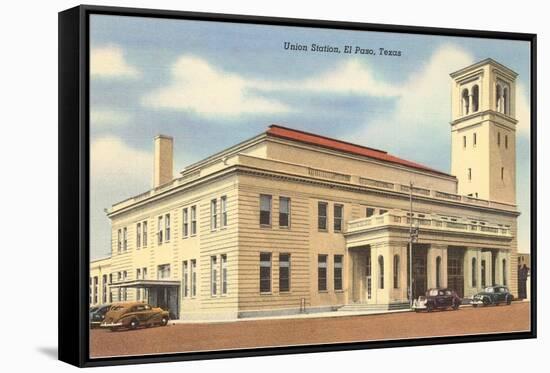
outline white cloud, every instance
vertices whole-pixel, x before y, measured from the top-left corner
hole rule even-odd
[[[253,95],[249,90],[256,88],[255,82],[250,82],[237,74],[227,73],[217,69],[204,60],[196,57],[182,55],[172,67],[173,82],[166,87],[161,88],[144,97],[143,103],[154,108],[160,108],[192,111],[205,116],[212,116],[227,115],[232,116],[247,113],[273,113],[290,111],[290,109],[276,100],[264,98]]]
[[[132,117],[129,113],[122,111],[113,109],[105,108],[95,108],[90,110],[90,122],[92,126],[96,127],[100,127],[125,126],[131,121]]]
[[[135,67],[130,65],[126,60],[123,50],[119,47],[111,44],[106,46],[91,48],[90,65],[90,73],[92,77],[109,78],[136,78],[140,76],[140,72]]]
[[[347,94],[354,94],[384,97],[390,97],[400,95],[399,87],[393,85],[379,80],[367,64],[358,59],[352,59],[334,68],[317,76],[297,81],[269,82],[265,82],[259,81],[255,83],[256,87],[266,90],[280,90],[284,89],[296,91],[302,91]]]
[[[90,150],[90,194],[91,220],[90,224],[91,252],[93,257],[97,257],[110,253],[110,247],[105,247],[110,242],[111,228],[103,208],[109,208],[112,204],[149,189],[152,183],[153,152],[131,148],[119,138],[111,136],[104,136],[92,142]]]
[[[522,84],[520,83],[516,85],[516,118],[518,119],[518,123],[516,128],[518,136],[530,137],[530,125],[531,121],[530,116],[530,102],[527,88]]]
[[[446,45],[436,50],[429,60],[405,82],[400,86],[391,88],[390,92],[396,92],[398,96],[395,106],[375,119],[366,122],[364,126],[357,131],[347,136],[354,141],[385,149],[402,156],[422,162],[434,159],[432,138],[448,138],[450,131],[449,123],[450,119],[450,82],[449,73],[474,63],[473,56],[461,48],[450,45]],[[384,87],[384,82],[379,84]]]

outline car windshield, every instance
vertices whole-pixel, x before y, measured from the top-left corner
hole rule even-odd
[[[437,289],[433,289],[428,292],[428,296],[436,296],[438,295],[438,291]]]
[[[445,295],[452,295],[452,292],[450,290],[446,290],[445,293]]]
[[[488,287],[484,289],[484,292],[489,293],[494,293],[494,288],[490,287]]]
[[[124,309],[122,308],[126,308],[125,307],[121,305],[118,305],[114,306],[110,309],[114,311]]]

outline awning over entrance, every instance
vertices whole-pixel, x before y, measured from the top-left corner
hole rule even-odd
[[[139,280],[134,280],[114,283],[109,285],[112,288],[144,288],[165,287],[180,287],[180,281],[168,280],[147,280],[141,279]]]

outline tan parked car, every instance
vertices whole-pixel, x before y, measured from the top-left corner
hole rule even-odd
[[[120,329],[135,329],[142,326],[147,327],[158,325],[162,326],[166,326],[169,320],[169,312],[157,307],[153,307],[148,304],[139,302],[132,302],[128,303],[115,304],[106,314],[104,320],[101,324],[101,327],[110,328],[112,331]]]

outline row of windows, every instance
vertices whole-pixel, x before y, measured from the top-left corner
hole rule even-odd
[[[197,291],[197,272],[196,259],[192,259],[189,261],[183,261],[182,296],[184,298],[192,297],[192,298],[196,297]]]
[[[266,252],[260,253],[259,280],[259,285],[260,293],[268,294],[272,293],[272,253]],[[279,293],[291,292],[291,253],[280,253],[278,258],[279,272]],[[318,290],[323,292],[328,290],[328,255],[323,254],[318,256]],[[333,286],[335,291],[341,291],[343,288],[343,255],[334,255],[333,278],[334,282]]]
[[[259,222],[261,226],[269,227],[273,225],[272,220],[272,195],[262,194],[260,196],[260,209]],[[290,217],[291,201],[289,197],[279,196],[279,207],[278,226],[281,228],[290,228]]]
[[[197,205],[182,208],[182,238],[197,235]],[[171,215],[170,213],[158,216],[157,223],[157,244],[161,245],[170,241],[171,237]],[[140,222],[136,223],[136,248],[148,247],[148,221],[145,220]],[[117,250],[119,253],[128,249],[128,236],[127,227],[123,227],[117,231]],[[227,227],[227,197],[223,195],[220,199],[220,223],[221,227]],[[211,200],[211,227],[213,231],[218,228],[218,218],[217,199]]]
[[[480,97],[478,84],[471,87],[471,91],[467,88],[463,88],[461,95],[461,115],[465,116],[471,113],[479,112],[479,105]],[[495,108],[498,112],[509,115],[510,113],[509,90],[508,86],[503,84],[497,84],[495,90]]]
[[[476,147],[477,143],[477,133],[473,133],[472,136],[472,143],[473,147]],[[504,135],[504,146],[507,150],[509,141],[508,140],[508,135]],[[499,131],[497,134],[497,144],[500,148],[501,144],[501,134]],[[467,148],[467,137],[465,134],[463,137],[463,148]]]
[[[473,174],[472,173],[472,168],[468,168],[467,171],[468,180],[471,181],[472,181]],[[501,180],[504,180],[505,172],[505,171],[504,167],[501,167],[500,172],[500,176]],[[471,193],[469,196],[474,196],[474,194],[477,199],[477,193]]]
[[[211,256],[210,261],[210,268],[211,296],[216,296],[219,294],[226,295],[228,291],[228,284],[227,259],[227,255],[223,254],[220,257],[220,262],[218,266],[218,256]],[[218,289],[218,285],[220,285],[220,289]]]

